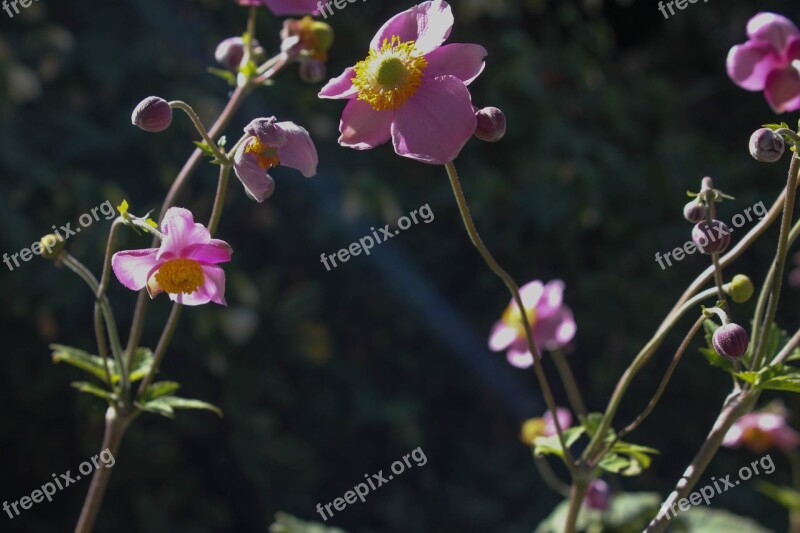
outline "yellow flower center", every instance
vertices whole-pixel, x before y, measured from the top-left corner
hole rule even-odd
[[[774,444],[774,440],[771,435],[756,427],[751,427],[744,430],[742,437],[744,442],[753,450],[762,451],[769,449]]]
[[[163,264],[156,273],[154,277],[159,287],[167,293],[176,294],[181,293],[190,294],[196,291],[204,282],[204,275],[200,265],[196,260],[182,258],[170,260]]]
[[[379,51],[371,49],[367,57],[354,66],[355,74],[353,84],[359,91],[358,99],[368,102],[376,111],[389,109],[395,110],[402,106],[408,98],[415,94],[422,82],[424,71],[428,64],[425,58],[416,50],[414,41],[401,42],[399,36],[392,36],[391,41],[385,38]]]
[[[280,160],[277,154],[277,149],[272,147],[266,146],[261,143],[257,137],[253,137],[250,141],[245,150],[246,153],[252,153],[256,156],[259,167],[268,170],[280,165]]]
[[[522,314],[516,302],[512,302],[504,312],[501,319],[505,324],[516,329],[519,337],[525,337],[525,332],[523,324]],[[536,322],[536,308],[526,309],[526,315],[532,328]]]
[[[521,441],[528,446],[532,446],[537,438],[545,435],[545,431],[546,423],[544,419],[539,417],[526,420],[521,427],[520,436]]]

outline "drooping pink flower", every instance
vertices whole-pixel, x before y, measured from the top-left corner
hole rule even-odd
[[[563,302],[564,283],[560,280],[551,281],[544,286],[538,279],[523,286],[519,292],[529,321],[534,342],[538,349],[556,349],[564,346],[572,340],[576,331],[576,325],[572,312]],[[494,351],[507,350],[508,362],[519,368],[529,368],[534,362],[534,357],[528,349],[520,311],[513,298],[500,319],[493,327],[489,339],[489,348]]]
[[[789,426],[787,420],[787,411],[781,406],[772,406],[762,411],[746,414],[736,421],[724,437],[722,445],[727,447],[736,448],[744,445],[753,452],[760,453],[774,447],[787,451],[794,449],[800,445],[800,434]]]
[[[525,444],[530,446],[534,444],[535,439],[539,437],[549,437],[557,434],[557,429],[551,412],[548,409],[543,416],[529,419],[523,422],[520,434],[520,438]],[[571,413],[568,409],[560,407],[556,407],[556,415],[562,431],[570,427],[572,423],[572,417]]]
[[[280,165],[286,166],[299,170],[306,178],[316,174],[318,155],[313,142],[305,129],[291,122],[276,122],[275,117],[255,119],[243,129],[249,136],[239,147],[234,156],[234,170],[249,196],[259,202],[271,195],[275,186],[274,181],[267,171]]]
[[[201,224],[195,223],[191,212],[182,208],[172,207],[166,213],[160,227],[164,237],[159,248],[119,251],[112,258],[112,268],[120,283],[129,289],[137,291],[146,288],[152,299],[161,292],[167,292],[171,301],[190,306],[206,304],[210,301],[225,306],[225,273],[217,264],[230,261],[232,252],[231,247],[224,241],[211,238],[208,229]]]
[[[584,501],[584,505],[591,509],[603,511],[607,510],[610,504],[611,496],[611,491],[609,486],[603,479],[593,479],[589,484],[587,492]]]
[[[738,86],[750,91],[763,91],[769,104],[776,113],[800,110],[800,31],[795,24],[782,15],[762,11],[750,19],[747,26],[748,41],[731,49],[727,58],[727,70],[730,77]]]
[[[310,14],[319,15],[318,4],[318,0],[235,0],[238,4],[246,6],[266,6],[276,16]]]
[[[477,44],[443,44],[450,34],[454,21],[450,6],[442,0],[434,0],[419,4],[389,19],[373,38],[368,56],[327,84],[319,94],[320,98],[349,100],[341,116],[339,144],[359,150],[375,148],[391,139],[398,155],[433,164],[444,164],[453,160],[476,130],[477,122],[467,87],[483,70],[486,50]]]

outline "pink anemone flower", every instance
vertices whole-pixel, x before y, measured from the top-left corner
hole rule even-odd
[[[360,150],[375,148],[391,139],[398,155],[432,164],[445,164],[453,160],[476,130],[477,122],[467,86],[482,72],[487,51],[481,46],[474,44],[443,44],[450,34],[454,21],[450,6],[442,0],[434,0],[419,4],[389,19],[373,38],[368,56],[336,78],[329,81],[319,94],[320,98],[349,100],[343,112],[340,123],[340,145]]]
[[[243,130],[250,136],[239,146],[234,156],[234,170],[249,196],[260,203],[274,192],[275,184],[268,171],[280,165],[296,169],[306,177],[310,177],[316,174],[318,162],[318,154],[308,131],[292,122],[276,122],[275,117],[254,119]]]
[[[762,12],[750,19],[747,25],[748,41],[731,49],[727,58],[727,70],[730,77],[738,86],[750,91],[763,91],[768,103],[776,113],[800,110],[800,31],[795,24],[785,17],[774,13]]]
[[[788,425],[786,409],[780,406],[744,415],[734,423],[724,437],[722,445],[728,447],[737,448],[744,444],[747,448],[756,453],[761,453],[775,446],[785,451],[789,451],[800,445],[800,435]]]
[[[239,5],[250,6],[265,6],[276,16],[292,15],[311,14],[315,15],[319,14],[318,6],[319,4],[318,0],[235,0]]]
[[[572,312],[563,302],[564,281],[554,280],[544,285],[538,279],[523,286],[519,291],[531,328],[532,336],[537,349],[553,350],[563,347],[573,339],[576,332],[576,325]],[[492,351],[507,350],[507,358],[510,364],[519,368],[527,368],[534,364],[534,358],[528,348],[520,311],[513,298],[501,318],[493,327],[490,335],[489,346]]]
[[[530,446],[534,444],[535,439],[539,437],[549,437],[557,434],[557,429],[551,412],[548,409],[543,416],[529,419],[523,422],[520,434],[520,438],[525,444]],[[569,409],[561,407],[556,407],[556,416],[562,431],[568,429],[572,423],[572,415]]]
[[[205,304],[211,301],[225,306],[225,273],[217,264],[230,261],[232,252],[231,247],[224,241],[211,238],[209,231],[201,224],[195,223],[191,212],[182,208],[173,207],[166,212],[161,227],[164,237],[159,248],[119,251],[112,258],[112,268],[120,283],[129,289],[137,291],[146,287],[151,298],[162,292],[166,292],[171,300],[180,304],[192,306]]]

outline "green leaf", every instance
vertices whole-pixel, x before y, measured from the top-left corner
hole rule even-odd
[[[639,533],[645,528],[650,520],[658,511],[661,505],[660,496],[656,493],[620,493],[612,496],[609,508],[604,512],[597,510],[592,510],[585,507],[580,512],[576,529],[580,531],[605,531],[617,533]],[[563,501],[554,510],[549,517],[539,524],[534,533],[564,533],[569,501]]]
[[[800,492],[790,487],[775,485],[767,482],[759,481],[756,486],[756,490],[770,498],[789,510],[794,511],[800,510]]]
[[[536,457],[540,457],[544,455],[555,455],[564,458],[564,454],[557,434],[547,437],[537,437],[534,441],[534,453]],[[565,443],[568,449],[576,442],[585,431],[584,426],[576,426],[564,430]]]
[[[800,393],[800,372],[795,371],[793,373],[775,377],[767,380],[759,384],[757,388],[762,389],[795,392]]]
[[[223,414],[220,409],[212,404],[200,400],[188,399],[172,396],[160,396],[150,401],[137,403],[136,406],[143,410],[171,418],[174,418],[174,410],[179,409],[193,409],[208,410],[213,412],[222,418]]]
[[[226,81],[230,86],[236,86],[237,80],[236,74],[232,72],[227,70],[210,67],[207,70],[209,73],[222,79]]]
[[[179,383],[171,381],[164,381],[151,384],[141,397],[145,403],[167,395],[177,391],[180,387]]]
[[[64,362],[91,374],[107,384],[106,372],[102,357],[96,356],[79,349],[67,346],[57,344],[53,344],[49,346],[53,351],[52,358],[55,363]]]
[[[162,401],[164,398],[160,398],[146,403],[136,402],[135,406],[142,410],[167,417],[168,418],[174,418],[174,409],[167,403]]]
[[[325,525],[314,522],[306,522],[288,514],[280,512],[276,514],[275,521],[269,528],[269,533],[345,533],[344,530],[337,528],[329,528]]]
[[[757,372],[747,371],[745,372],[741,372],[734,374],[739,378],[748,383],[755,385],[761,373]]]
[[[72,382],[71,386],[82,392],[96,396],[108,401],[109,403],[113,403],[117,398],[115,393],[104,389],[90,382]]]
[[[702,505],[691,507],[688,511],[679,513],[678,516],[682,523],[680,528],[676,528],[676,531],[688,531],[692,533],[771,533],[772,530],[763,527],[756,522],[749,518],[736,515],[728,511],[714,509]]]
[[[131,362],[130,371],[130,380],[132,383],[140,380],[150,373],[154,359],[153,353],[149,348],[141,347],[137,349]],[[113,365],[115,383],[119,378],[116,371],[116,365]]]
[[[593,438],[603,418],[603,414],[595,412],[593,413],[589,413],[583,421],[583,425],[586,430],[587,434],[590,438]]]
[[[633,476],[637,475],[650,466],[652,462],[651,455],[661,453],[653,448],[635,444],[623,442],[616,442],[612,447],[609,452],[600,462],[598,466],[609,472],[618,473],[625,476]]]

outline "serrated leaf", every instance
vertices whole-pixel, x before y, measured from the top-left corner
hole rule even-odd
[[[739,372],[734,375],[739,378],[748,383],[755,385],[760,375],[759,372],[746,371],[744,372]]]
[[[757,388],[762,389],[795,392],[800,393],[800,373],[795,372],[795,373],[774,377],[763,382],[758,385]]]
[[[107,384],[108,383],[104,364],[102,358],[79,349],[63,345],[53,344],[49,346],[53,351],[52,358],[54,363],[64,362],[91,374]],[[114,361],[109,361],[110,365]]]
[[[116,394],[89,382],[72,382],[71,386],[77,389],[78,391],[96,396],[108,401],[110,403],[116,402]]]
[[[564,458],[564,453],[561,447],[558,435],[556,434],[546,437],[537,437],[534,441],[534,453],[536,457],[540,457],[544,455],[555,455]],[[565,443],[568,449],[576,442],[585,431],[584,426],[575,426],[564,430]]]

